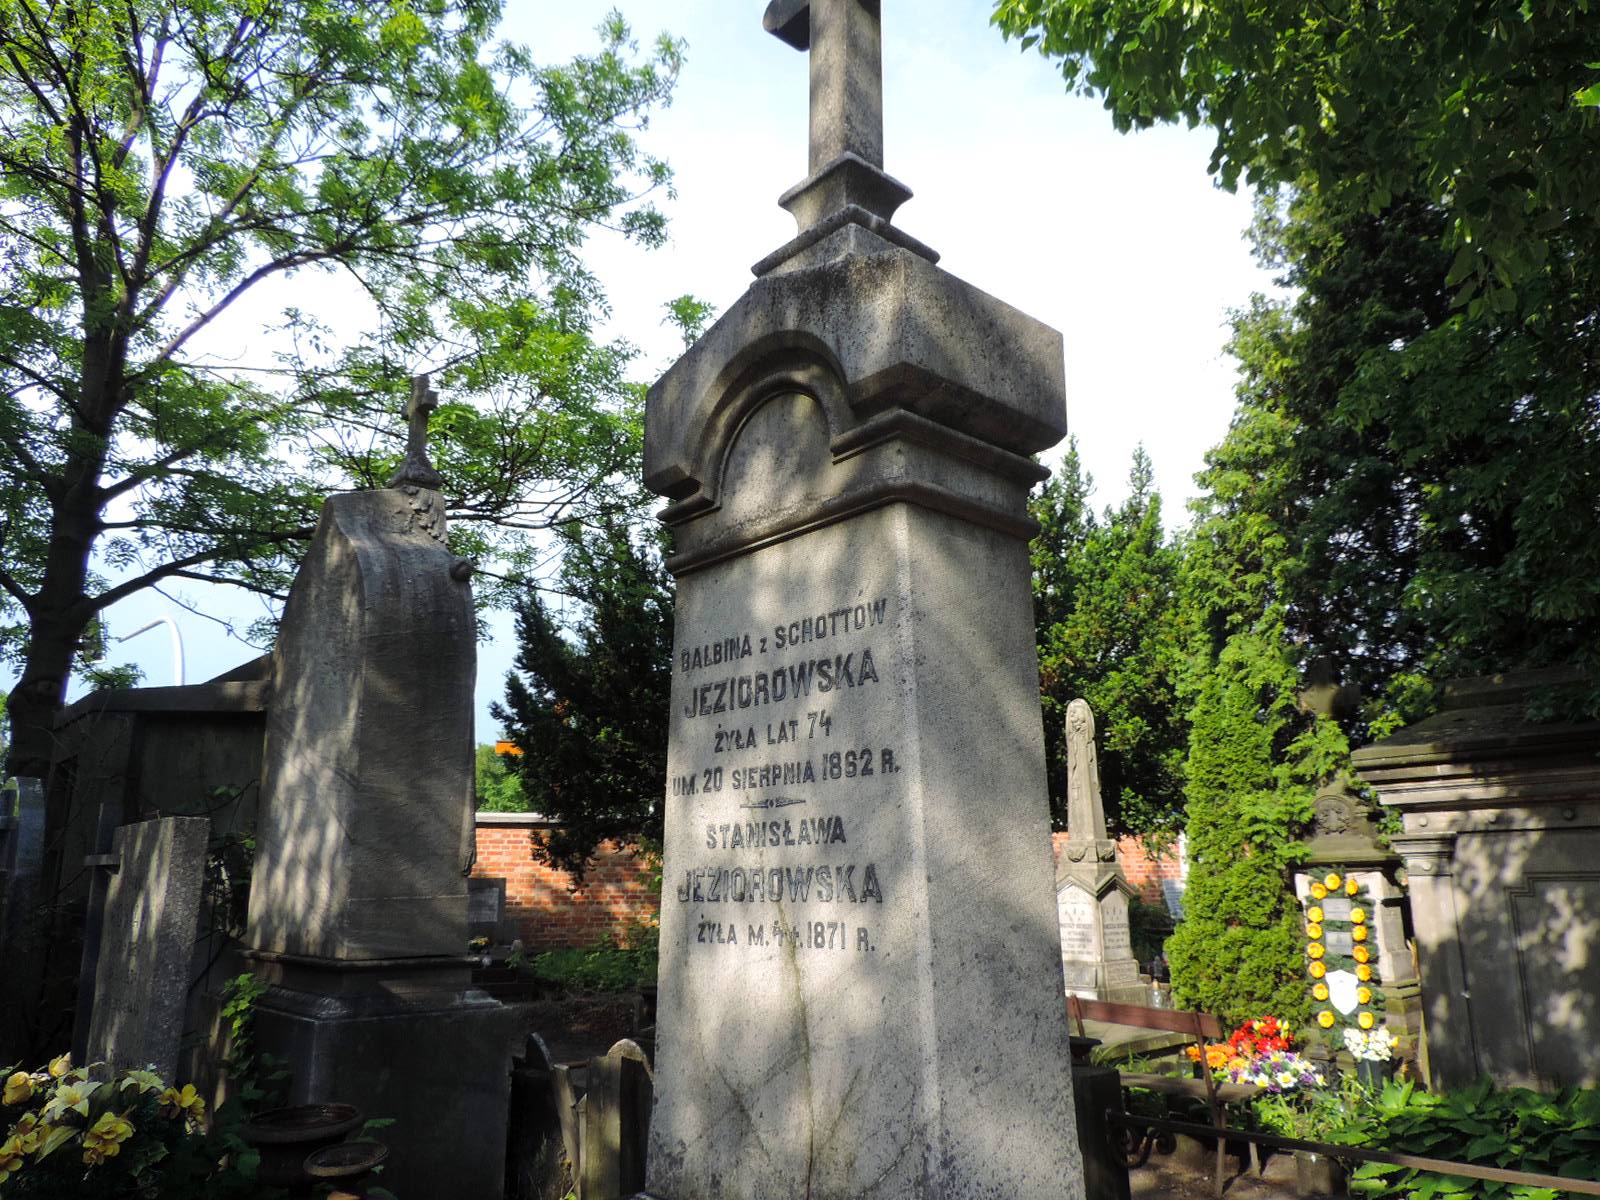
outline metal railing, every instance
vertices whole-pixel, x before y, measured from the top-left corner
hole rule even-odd
[[[1222,1137],[1244,1141],[1274,1149],[1303,1151],[1333,1158],[1379,1163],[1457,1177],[1556,1190],[1577,1195],[1600,1196],[1600,1182],[1485,1166],[1354,1146],[1315,1142],[1229,1127],[1222,1133],[1215,1126],[1166,1118],[1142,1116],[1114,1109],[1105,1114],[1109,1123],[1137,1132],[1149,1130],[1203,1137]]]

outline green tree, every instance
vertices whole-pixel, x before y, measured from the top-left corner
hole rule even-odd
[[[520,778],[491,744],[480,744],[475,750],[475,789],[479,810],[490,812],[530,812],[530,807],[522,791]]]
[[[642,153],[634,137],[651,107],[669,99],[680,47],[666,38],[641,57],[619,16],[607,19],[598,52],[559,66],[538,66],[525,48],[491,44],[500,0],[272,0],[235,6],[215,0],[0,0],[0,466],[0,592],[6,656],[22,670],[11,700],[13,771],[39,774],[49,759],[49,730],[86,630],[102,610],[140,589],[175,580],[223,581],[280,597],[328,488],[383,483],[399,452],[395,418],[412,370],[429,363],[449,391],[470,398],[439,413],[438,463],[447,475],[458,550],[492,550],[495,521],[517,533],[615,506],[611,480],[638,441],[637,396],[623,381],[626,349],[595,344],[588,331],[602,298],[577,253],[588,230],[608,224],[650,245],[662,240],[661,215],[635,198],[668,182],[666,166]],[[286,312],[277,364],[206,350],[208,328],[267,281],[311,270],[351,279],[377,312],[376,328],[343,345],[306,310]]]
[[[1331,723],[1300,717],[1295,707],[1296,668],[1271,628],[1231,636],[1201,685],[1193,707],[1188,763],[1187,842],[1189,880],[1183,903],[1183,917],[1165,946],[1172,972],[1175,1004],[1217,1014],[1230,1023],[1269,1014],[1297,1024],[1308,1014],[1299,914],[1286,884],[1286,872],[1303,849],[1292,832],[1309,819],[1313,789],[1286,764],[1305,758],[1308,749],[1303,740]]]
[[[1593,152],[1600,114],[1585,102],[1600,53],[1600,26],[1591,0],[1524,0],[1519,4],[1462,5],[1452,0],[1371,3],[1366,0],[1220,0],[1178,5],[1168,0],[996,0],[993,19],[1004,33],[1058,61],[1069,87],[1102,96],[1119,130],[1177,121],[1210,126],[1217,138],[1210,167],[1230,189],[1242,177],[1253,184],[1310,187],[1351,209],[1380,213],[1404,197],[1440,209],[1458,298],[1499,313],[1517,309],[1519,296],[1566,256],[1561,243],[1575,234],[1592,242],[1600,223],[1600,163]]]
[[[1130,472],[1128,499],[1096,518],[1088,503],[1093,481],[1083,472],[1075,442],[1071,442],[1060,469],[1031,504],[1042,530],[1032,545],[1036,621],[1049,788],[1055,822],[1064,829],[1067,806],[1065,712],[1073,698],[1084,697],[1096,712],[1102,787],[1109,825],[1118,833],[1167,835],[1180,825],[1186,723],[1178,704],[1177,685],[1183,657],[1175,590],[1180,551],[1164,534],[1150,461],[1142,449],[1136,450]]]
[[[602,841],[661,840],[671,677],[673,587],[663,565],[663,543],[653,535],[636,536],[620,523],[597,529],[573,525],[562,530],[564,557],[555,594],[571,604],[566,614],[530,588],[518,608],[516,670],[508,675],[506,701],[492,710],[522,754],[509,759],[528,805],[555,821],[555,829],[536,852],[580,881],[593,851]]]

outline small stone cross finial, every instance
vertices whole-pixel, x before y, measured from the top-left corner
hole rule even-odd
[[[438,406],[439,394],[430,388],[430,377],[425,373],[413,377],[411,395],[403,411],[408,427],[408,438],[405,458],[388,485],[393,488],[408,485],[438,490],[443,484],[443,477],[430,463],[427,456],[428,426],[432,411]]]
[[[763,275],[807,252],[845,227],[856,226],[868,231],[876,240],[844,239],[807,256],[810,261],[881,248],[885,240],[936,263],[938,254],[892,226],[893,213],[912,195],[908,187],[884,173],[881,0],[771,0],[762,19],[765,29],[789,45],[810,54],[809,177],[783,195],[778,202],[797,218],[798,237],[754,266],[755,274]]]
[[[881,169],[883,164],[883,116],[880,0],[771,0],[763,19],[765,29],[795,48],[810,52],[810,171],[815,174],[844,154],[852,154]]]

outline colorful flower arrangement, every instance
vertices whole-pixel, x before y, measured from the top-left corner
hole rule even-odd
[[[1370,924],[1372,905],[1363,885],[1345,872],[1334,870],[1310,884],[1305,911],[1306,951],[1316,1025],[1333,1037],[1336,1027],[1352,1028],[1361,1033],[1376,1028],[1379,1018],[1374,1007],[1382,998],[1375,987],[1377,951]],[[1350,946],[1335,950],[1330,937],[1337,934],[1339,943],[1347,932]]]
[[[1204,1049],[1205,1067],[1220,1079],[1231,1082],[1253,1084],[1275,1094],[1306,1087],[1320,1087],[1324,1082],[1322,1076],[1311,1063],[1293,1050],[1294,1038],[1292,1030],[1272,1015],[1244,1021],[1225,1042],[1207,1044]],[[1186,1050],[1191,1061],[1201,1061],[1201,1048],[1191,1046]]]
[[[202,1140],[206,1105],[191,1084],[175,1089],[150,1070],[132,1070],[113,1075],[103,1067],[73,1067],[69,1055],[61,1055],[39,1071],[0,1070],[0,1130],[0,1193],[5,1193],[7,1180],[72,1182],[74,1196],[178,1195],[158,1174],[156,1164],[168,1165],[185,1139]],[[208,1175],[217,1170],[217,1158],[196,1164],[198,1172]]]

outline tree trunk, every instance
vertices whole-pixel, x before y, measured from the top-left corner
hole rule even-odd
[[[50,538],[39,589],[26,605],[29,621],[29,643],[22,676],[6,702],[12,738],[6,765],[6,774],[43,777],[48,770],[54,745],[54,722],[64,699],[76,653],[97,608],[87,595],[90,558],[102,526],[100,478],[105,466],[110,420],[102,418],[97,429],[76,420],[69,445],[73,447],[55,486],[49,489],[51,504]],[[80,409],[97,415],[115,410],[104,401],[121,360],[114,348],[91,341],[86,347],[83,397],[93,399]]]

